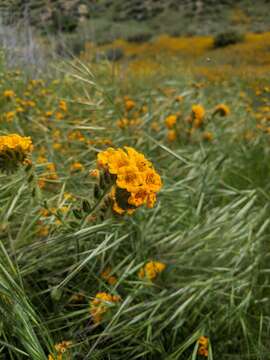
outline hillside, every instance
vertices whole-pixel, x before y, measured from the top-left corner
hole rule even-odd
[[[61,31],[69,33],[75,33],[83,28],[88,40],[109,41],[117,37],[126,37],[135,35],[139,33],[146,33],[150,36],[162,33],[176,35],[213,34],[225,28],[234,28],[246,31],[260,32],[269,30],[270,17],[269,11],[265,11],[270,5],[270,0],[260,0],[256,1],[242,0],[238,1],[228,0],[217,1],[213,0],[135,0],[129,1],[113,0],[7,0],[2,1],[1,9],[7,23],[13,23],[20,19],[27,17],[34,26],[50,32]]]

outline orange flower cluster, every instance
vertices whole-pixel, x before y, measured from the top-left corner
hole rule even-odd
[[[56,358],[54,355],[50,354],[49,353],[48,360],[62,360],[63,358],[63,352],[64,354],[71,345],[72,345],[72,341],[62,341],[62,342],[57,344],[54,346],[57,353],[57,354]]]
[[[121,299],[120,296],[114,295],[109,294],[105,292],[98,292],[95,297],[90,303],[90,313],[92,317],[95,324],[99,324],[102,320],[103,315],[107,312],[108,312],[110,306],[111,306],[115,303],[120,302]]]
[[[168,130],[167,134],[167,138],[169,142],[172,142],[176,140],[177,136],[176,130],[174,128],[176,124],[177,120],[177,116],[178,115],[175,114],[167,116],[165,120],[165,124]]]
[[[204,117],[205,115],[205,110],[203,106],[198,104],[199,105],[193,105],[192,108],[192,116],[193,124],[195,128],[200,128],[202,126]]]
[[[201,336],[198,341],[199,345],[198,352],[199,355],[206,357],[208,357],[208,346],[209,342],[208,337],[204,336]]]
[[[31,154],[33,150],[33,146],[32,141],[30,137],[23,137],[17,134],[12,134],[4,136],[0,136],[0,171],[14,172],[20,164],[25,164],[27,160],[27,157]]]
[[[101,272],[101,276],[108,284],[113,285],[117,282],[117,278],[116,277],[111,275],[112,269],[109,267],[107,268],[103,271]]]
[[[147,262],[140,270],[138,274],[139,278],[143,279],[146,278],[152,281],[153,280],[166,268],[166,265],[164,263],[156,261],[149,261],[151,262]]]
[[[115,181],[111,194],[111,197],[113,201],[113,210],[121,215],[126,212],[130,214],[137,208],[145,204],[148,208],[152,208],[156,201],[156,193],[161,189],[162,183],[160,176],[153,167],[151,162],[146,159],[144,155],[138,152],[134,149],[130,147],[125,147],[124,150],[120,148],[116,149],[110,148],[98,154],[97,160],[98,166],[109,172],[114,177]]]
[[[168,129],[172,129],[176,123],[177,119],[177,115],[170,115],[168,116],[167,116],[165,120],[165,124]]]

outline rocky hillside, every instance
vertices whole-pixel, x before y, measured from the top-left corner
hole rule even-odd
[[[91,25],[92,30],[95,26],[99,37],[105,37],[112,33],[130,33],[131,27],[139,29],[153,34],[164,32],[181,34],[185,33],[196,34],[212,33],[221,28],[235,26],[239,27],[243,26],[245,31],[262,31],[269,30],[270,18],[270,0],[257,0],[256,2],[249,0],[133,0],[127,1],[119,0],[1,0],[0,8],[6,22],[11,23],[26,17],[32,25],[51,31],[59,30],[64,32],[73,33],[82,24]],[[125,29],[122,24],[127,24]]]

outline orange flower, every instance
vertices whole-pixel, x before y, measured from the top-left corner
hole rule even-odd
[[[165,270],[166,266],[164,263],[156,261],[151,261],[147,263],[146,264],[143,268],[142,267],[139,271],[138,276],[142,279],[147,278],[150,280],[154,280],[161,272]]]
[[[165,124],[168,129],[172,129],[173,127],[176,123],[177,119],[177,115],[168,115],[170,116],[166,117],[165,122]]]
[[[177,138],[177,134],[175,130],[169,130],[167,134],[167,138],[169,142],[174,142]]]

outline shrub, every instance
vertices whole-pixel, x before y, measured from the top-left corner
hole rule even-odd
[[[214,39],[214,47],[216,48],[223,47],[241,42],[244,40],[244,36],[243,34],[236,31],[226,31],[228,32],[223,32],[216,35]]]
[[[148,32],[140,32],[142,33],[133,34],[127,37],[127,39],[129,42],[140,43],[147,42],[152,38],[152,34]]]

